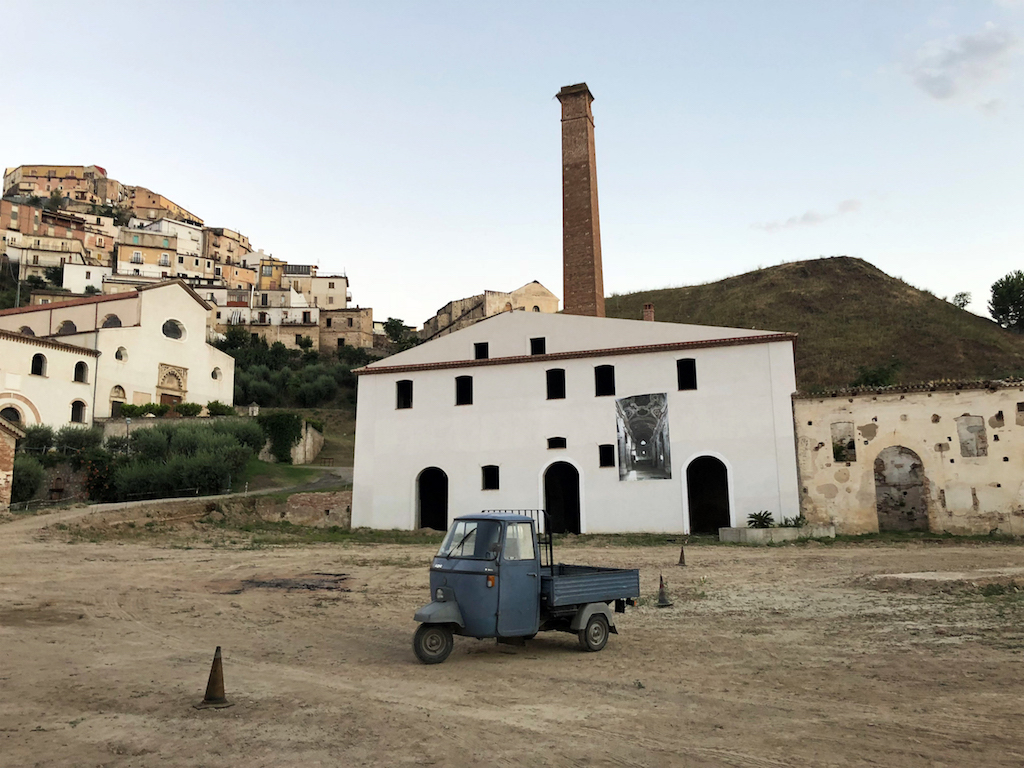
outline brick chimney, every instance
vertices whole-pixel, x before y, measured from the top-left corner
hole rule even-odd
[[[556,96],[561,104],[563,187],[563,312],[570,314],[605,317],[598,203],[594,126],[591,104],[594,98],[585,83],[562,87]]]
[[[655,319],[654,311],[654,307],[653,303],[645,303],[643,306],[643,320],[653,322]]]

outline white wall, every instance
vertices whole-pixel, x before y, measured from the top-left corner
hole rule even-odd
[[[90,423],[93,416],[92,404],[95,379],[97,372],[97,357],[80,351],[32,341],[13,340],[0,336],[0,411],[11,406],[21,414],[21,427],[45,424],[57,428],[70,424],[72,403],[79,399],[86,404],[84,416],[86,423]],[[41,353],[46,359],[45,376],[32,375],[32,357]],[[88,372],[85,383],[74,381],[75,365],[81,361],[87,365]]]
[[[63,282],[62,287],[76,294],[84,293],[86,287],[91,285],[98,291],[102,291],[103,277],[112,275],[112,268],[106,267],[77,264],[66,264],[63,271]]]
[[[436,465],[449,477],[449,518],[487,508],[543,508],[543,472],[556,460],[574,464],[581,476],[581,523],[583,532],[685,531],[686,467],[695,456],[710,455],[720,458],[729,469],[733,524],[744,525],[747,513],[767,509],[777,517],[799,514],[790,396],[795,388],[791,341],[557,360],[359,375],[353,514],[353,526],[408,529],[416,526],[416,479],[423,469]],[[529,338],[544,335],[550,352],[681,341],[691,337],[742,336],[751,332],[534,313],[507,313],[374,364],[371,368],[471,358],[474,342],[488,341],[491,357],[529,354]],[[630,395],[668,393],[672,478],[620,482],[618,468],[599,468],[598,445],[617,443],[615,400]],[[675,361],[686,356],[697,360],[698,390],[678,392]],[[594,366],[606,364],[615,366],[616,396],[594,397]],[[563,368],[566,372],[566,399],[546,400],[546,369]],[[473,376],[474,404],[455,407],[455,376]],[[414,381],[413,409],[396,409],[396,382],[405,378]],[[492,464],[500,466],[500,490],[481,491],[481,466]],[[548,437],[566,437],[567,450],[547,450]]]

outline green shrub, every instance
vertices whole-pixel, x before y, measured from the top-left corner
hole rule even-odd
[[[125,403],[121,405],[120,416],[123,418],[136,418],[144,415],[143,406]]]
[[[41,485],[45,476],[45,471],[40,462],[30,456],[18,455],[14,458],[11,497],[11,503],[19,503],[27,501],[33,498]]]
[[[235,411],[231,405],[227,405],[218,401],[212,401],[207,404],[207,411],[210,416],[235,416]]]
[[[114,473],[120,462],[126,461],[123,457],[116,457],[108,451],[100,450],[91,450],[84,455],[82,463],[85,490],[91,500],[99,502],[111,502],[117,500],[113,479]]]
[[[77,470],[80,466],[80,457],[84,452],[100,448],[103,441],[102,429],[97,427],[91,428],[85,428],[68,425],[57,431],[54,438],[54,445],[58,452],[69,456],[73,468]]]
[[[290,412],[280,412],[278,413],[260,415],[258,419],[260,426],[271,443],[271,452],[279,463],[291,463],[291,448],[301,440],[302,430],[302,419],[297,414]]]
[[[146,414],[151,414],[157,417],[162,417],[170,410],[171,406],[167,404],[151,403],[153,402],[142,405],[143,413]]]
[[[237,442],[249,448],[255,454],[259,454],[268,439],[258,422],[250,419],[235,418],[215,421],[211,423],[210,428],[214,431],[232,435]]]
[[[773,525],[773,521],[771,513],[766,510],[761,511],[749,514],[747,518],[747,525],[751,528],[760,528],[758,529],[771,528]]]
[[[202,404],[192,403],[187,403],[183,402],[176,405],[174,410],[183,417],[195,417],[199,415],[203,408]]]
[[[139,429],[131,433],[130,447],[132,456],[137,456],[140,461],[163,461],[168,453],[170,437],[168,432],[158,427],[143,429]]]
[[[24,428],[25,437],[18,442],[18,449],[30,453],[42,453],[49,450],[54,445],[54,431],[50,426],[44,425],[33,425]]]

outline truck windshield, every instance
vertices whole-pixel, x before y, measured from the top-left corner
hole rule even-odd
[[[496,555],[496,545],[500,537],[500,523],[492,520],[457,520],[448,533],[437,554],[438,557],[477,559],[493,559]]]

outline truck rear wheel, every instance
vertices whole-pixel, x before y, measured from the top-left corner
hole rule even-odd
[[[608,640],[609,634],[609,627],[608,622],[605,616],[599,613],[595,613],[589,618],[585,627],[578,631],[578,636],[581,647],[588,652],[596,652],[602,650],[605,646]]]
[[[418,659],[425,664],[436,664],[444,662],[448,657],[453,649],[454,644],[452,632],[448,626],[437,624],[421,624],[416,631],[413,642],[414,651]]]

